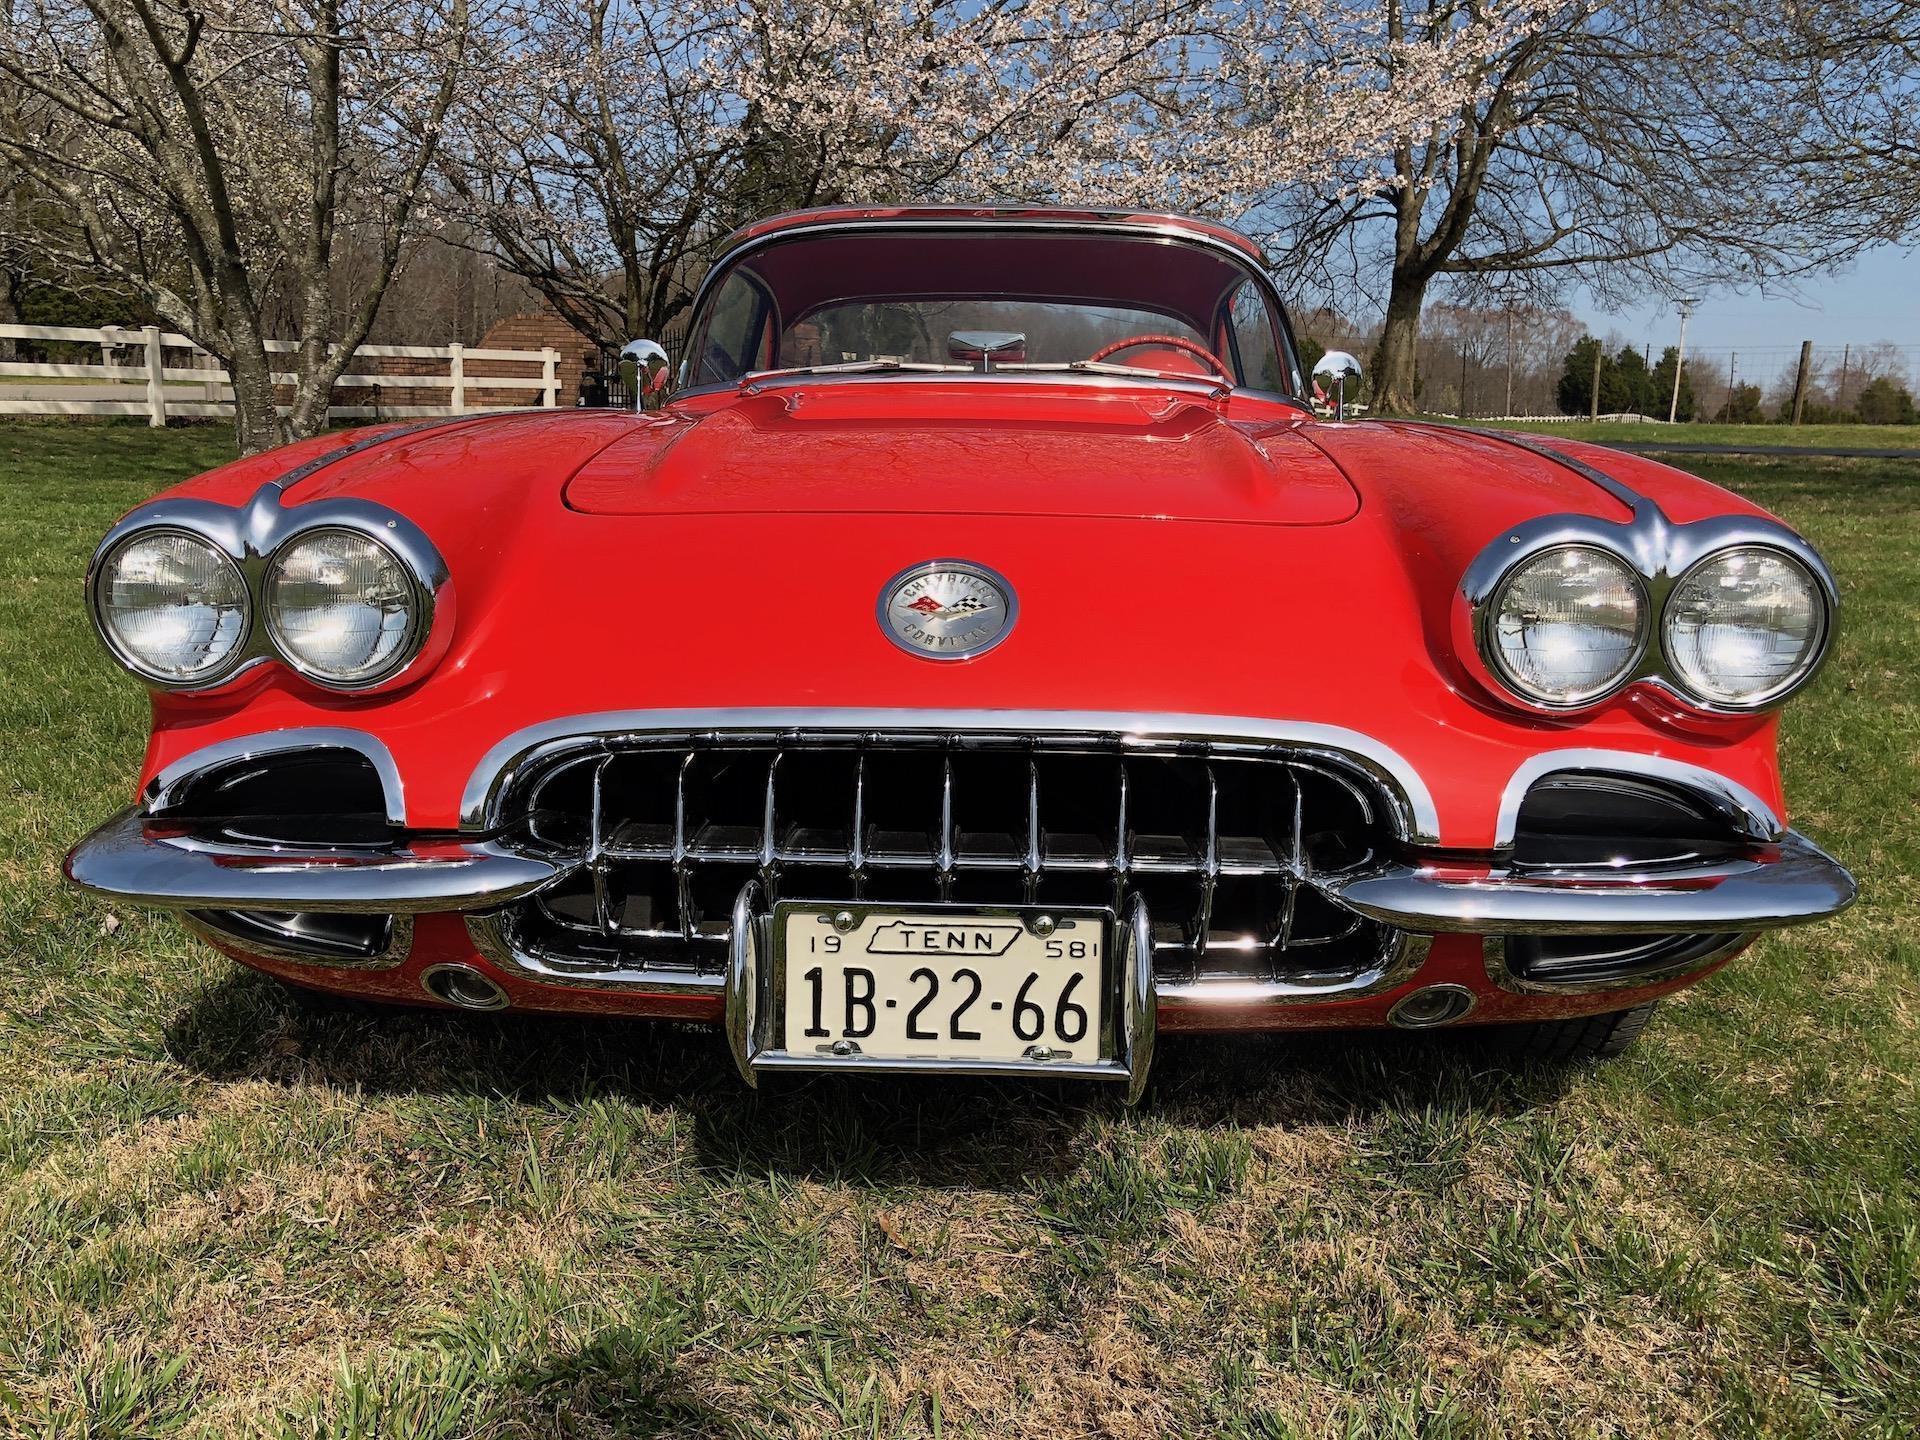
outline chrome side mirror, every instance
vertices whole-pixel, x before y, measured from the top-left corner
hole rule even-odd
[[[1011,363],[1024,363],[1027,353],[1027,338],[1024,333],[964,330],[951,332],[948,338],[948,358],[977,364],[981,373],[989,373],[995,360]]]
[[[1325,377],[1331,381],[1335,420],[1345,420],[1344,386],[1349,377],[1357,380],[1364,374],[1361,365],[1351,353],[1336,350],[1326,352],[1312,369],[1316,380]]]
[[[624,346],[621,352],[622,369],[629,360],[633,365],[633,378],[631,388],[637,410],[653,411],[664,405],[672,390],[672,378],[667,351],[659,342],[648,339],[636,339]]]

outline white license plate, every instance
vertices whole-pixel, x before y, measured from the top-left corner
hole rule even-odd
[[[906,1060],[1099,1061],[1112,1052],[1108,1023],[1110,925],[1104,912],[1065,913],[1037,908],[898,908],[781,902],[773,919],[782,941],[784,1045],[787,1052]]]

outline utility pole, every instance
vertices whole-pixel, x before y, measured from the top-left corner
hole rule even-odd
[[[1726,400],[1722,407],[1726,419],[1731,419],[1731,401],[1732,395],[1737,387],[1737,350],[1730,354],[1729,376]]]
[[[1601,383],[1602,366],[1604,357],[1604,344],[1596,339],[1595,345],[1593,370],[1590,394],[1590,421],[1597,423],[1600,411]]]
[[[1678,302],[1680,325],[1676,356],[1676,365],[1671,396],[1668,424],[1676,423],[1679,390],[1685,355],[1686,328],[1692,310],[1698,302],[1693,299],[1684,299]]]
[[[1810,369],[1812,343],[1810,339],[1802,342],[1791,406],[1791,424],[1798,427],[1802,422],[1803,410]]]
[[[1461,351],[1461,373],[1459,406],[1461,418],[1467,418],[1467,378],[1468,358],[1466,350],[1463,344]]]
[[[1844,412],[1846,408],[1846,395],[1850,366],[1850,344],[1843,345],[1843,360],[1835,409]]]

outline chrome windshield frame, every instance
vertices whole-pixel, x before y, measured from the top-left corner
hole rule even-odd
[[[858,374],[754,370],[725,381],[691,383],[692,361],[708,319],[709,305],[720,284],[747,257],[778,244],[826,235],[899,233],[906,236],[954,233],[1056,233],[1131,237],[1163,243],[1187,245],[1210,252],[1232,264],[1259,288],[1276,328],[1289,390],[1269,391],[1236,384],[1232,390],[1304,404],[1304,385],[1290,317],[1270,273],[1243,249],[1215,236],[1169,223],[1141,220],[1076,218],[966,218],[964,217],[827,219],[774,230],[743,241],[717,257],[696,290],[689,312],[691,317],[676,396],[693,396],[739,389],[775,375],[792,375],[826,384],[857,378]],[[972,374],[970,380],[1003,383],[1033,383],[1033,376],[997,370]],[[1140,384],[1164,384],[1167,378],[1141,374]],[[1115,384],[1134,384],[1130,377],[1116,374],[1110,377]],[[1221,389],[1218,378],[1208,381],[1211,389]]]

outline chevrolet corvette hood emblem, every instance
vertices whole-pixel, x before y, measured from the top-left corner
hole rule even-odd
[[[932,660],[962,660],[985,652],[1006,637],[1018,613],[1012,588],[1002,576],[983,566],[959,560],[933,560],[911,567],[895,576],[882,591],[878,608],[879,624],[893,642],[910,653]]]

